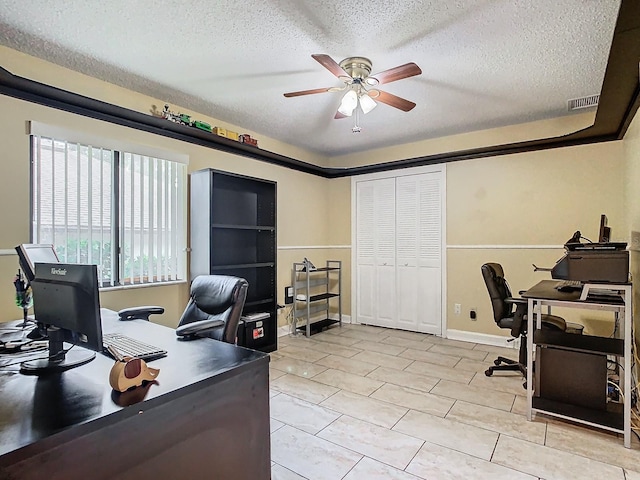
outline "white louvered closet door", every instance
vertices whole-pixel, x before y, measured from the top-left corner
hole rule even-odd
[[[356,308],[357,321],[361,323],[441,335],[442,331],[442,262],[443,228],[442,224],[443,188],[443,172],[439,170],[433,172],[356,182]]]
[[[356,189],[356,233],[357,237],[356,250],[356,280],[357,322],[388,327],[394,327],[396,319],[395,256],[396,243],[395,234],[395,178],[358,182]]]
[[[419,175],[399,177],[396,180],[397,280],[397,328],[440,335],[441,330],[442,263],[441,254],[442,236],[441,219],[441,171]]]

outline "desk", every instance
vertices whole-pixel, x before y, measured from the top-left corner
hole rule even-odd
[[[102,310],[104,332],[119,332],[166,349],[169,356],[150,362],[152,366],[160,369],[158,383],[120,394],[111,389],[107,378],[114,361],[101,353],[88,364],[60,373],[42,377],[26,376],[14,371],[0,370],[0,478],[25,479],[111,479],[180,478],[197,479],[226,478],[254,480],[270,478],[270,449],[268,355],[210,339],[179,341],[173,329],[140,320],[120,322],[114,312]]]
[[[631,401],[624,401],[621,413],[614,404],[607,404],[607,410],[595,410],[551,400],[534,395],[535,388],[533,362],[534,345],[542,345],[559,349],[570,356],[572,351],[578,354],[612,355],[623,358],[623,370],[620,374],[622,391],[625,399],[631,399],[631,374],[632,310],[632,284],[585,284],[582,292],[560,292],[554,288],[557,282],[553,280],[545,280],[540,282],[526,292],[522,296],[528,299],[528,311],[534,313],[528,315],[528,323],[527,396],[528,405],[527,417],[530,421],[533,413],[538,412],[624,434],[624,445],[629,449],[631,438]],[[614,338],[578,335],[541,329],[541,315],[543,306],[549,308],[553,306],[569,308],[589,309],[615,312],[616,330]],[[618,297],[592,297],[587,294],[595,289],[616,292]],[[536,372],[542,376],[545,372]],[[620,320],[623,324],[618,328]]]

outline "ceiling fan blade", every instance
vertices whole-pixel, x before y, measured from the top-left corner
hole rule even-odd
[[[379,92],[377,96],[369,95],[377,101],[381,102],[401,110],[407,112],[413,109],[417,105],[412,102],[392,94],[382,91],[372,90],[368,93]]]
[[[334,119],[338,119],[347,118],[347,116],[343,114],[338,111],[337,111],[334,117]]]
[[[366,83],[373,84],[384,84],[389,83],[416,75],[420,75],[422,71],[415,63],[411,62],[370,76],[365,81]],[[369,82],[368,79],[374,79],[378,82]]]
[[[330,88],[321,88],[309,90],[300,91],[285,93],[284,96],[288,98],[293,97],[312,94],[322,93],[331,91],[333,87],[328,87]]]
[[[349,74],[337,63],[329,56],[325,54],[312,54],[312,58],[313,58],[334,75],[339,78],[346,77],[351,78]]]

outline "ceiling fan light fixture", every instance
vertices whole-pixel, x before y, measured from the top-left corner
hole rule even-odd
[[[387,92],[372,88],[421,74],[421,70],[416,64],[412,62],[379,72],[371,77],[372,61],[365,57],[349,57],[338,63],[327,54],[313,54],[312,58],[344,83],[341,87],[320,88],[286,93],[283,95],[288,98],[327,92],[334,92],[346,90],[341,100],[339,108],[334,117],[336,119],[354,116],[356,122],[353,131],[360,131],[360,127],[357,125],[359,112],[358,103],[363,114],[370,112],[380,102],[405,112],[412,110],[416,105],[415,103]]]
[[[339,106],[338,111],[343,115],[347,116],[351,116],[358,103],[358,97],[356,93],[353,89],[350,89],[343,97]]]
[[[361,94],[359,98],[360,106],[364,114],[367,114],[377,106],[377,104],[368,94],[364,93],[362,94]]]

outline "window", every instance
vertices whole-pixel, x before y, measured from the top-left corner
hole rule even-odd
[[[101,286],[145,284],[181,280],[186,277],[186,164],[133,152],[134,148],[120,149],[101,147],[86,143],[75,143],[32,133],[32,242],[37,243],[52,243],[62,262],[97,264]]]

